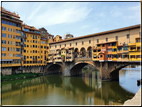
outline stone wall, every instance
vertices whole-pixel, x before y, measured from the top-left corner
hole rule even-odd
[[[2,74],[3,75],[11,75],[12,73],[12,68],[11,67],[9,68],[1,68]]]
[[[43,72],[44,66],[32,66],[30,67],[23,67],[23,73],[28,73],[32,72],[33,73],[39,73]]]

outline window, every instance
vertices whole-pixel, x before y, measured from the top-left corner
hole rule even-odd
[[[10,51],[12,51],[12,48],[10,48]]]
[[[65,46],[66,48],[66,43]]]
[[[6,40],[2,40],[2,44],[6,44]]]
[[[112,50],[110,49],[106,50],[109,52]]]
[[[2,51],[6,51],[6,47],[2,47]]]
[[[128,47],[123,47],[123,50],[128,50]]]
[[[13,42],[13,45],[15,45],[15,42]]]
[[[77,41],[76,44],[77,46]]]
[[[108,38],[106,38],[106,42],[108,42]]]
[[[12,29],[11,27],[11,31],[12,33]]]
[[[71,47],[71,42],[70,45]]]
[[[29,47],[29,45],[26,46]]]
[[[2,57],[5,57],[6,55],[6,53],[2,53]]]
[[[118,36],[116,36],[116,40],[118,40]]]
[[[8,33],[8,37],[9,39],[9,35]]]
[[[99,43],[99,39],[97,39],[97,43]]]
[[[6,34],[2,33],[2,37],[5,37],[6,39]]]
[[[12,57],[12,54],[10,54],[10,57]]]
[[[91,40],[89,40],[89,45],[91,42]]]
[[[129,39],[129,34],[127,34],[127,39]]]
[[[11,40],[11,44],[12,46],[12,42]]]
[[[108,45],[109,46],[111,46],[110,42]]]
[[[9,48],[8,46],[8,50],[9,52]]]
[[[84,41],[82,41],[82,45],[84,45]]]
[[[43,46],[40,47],[43,48]]]
[[[6,31],[6,27],[3,27],[2,25],[2,30]]]
[[[12,39],[12,34],[11,37]]]
[[[9,45],[9,40],[8,43]]]
[[[9,27],[8,30],[9,32]]]

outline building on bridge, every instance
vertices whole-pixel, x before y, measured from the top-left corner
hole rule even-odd
[[[87,35],[85,36],[68,39],[58,41],[50,43],[49,42],[50,48],[50,57],[52,54],[53,59],[50,59],[49,62],[56,62],[61,61],[61,59],[66,62],[75,60],[75,58],[89,58],[95,61],[136,61],[140,61],[141,55],[140,49],[141,51],[140,42],[140,25],[133,25],[135,26],[131,26],[123,28],[107,31],[94,34]],[[60,50],[61,54],[57,54]],[[71,53],[68,52],[71,50]],[[73,57],[69,57],[69,55],[71,56]]]

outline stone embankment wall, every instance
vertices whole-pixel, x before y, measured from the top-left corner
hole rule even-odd
[[[16,67],[14,68],[15,67],[4,68],[0,69],[2,70],[2,75],[9,75],[17,73],[22,73],[22,72],[25,73],[31,73],[29,72],[36,73],[40,73],[44,71],[44,66],[34,66],[30,67],[23,67],[22,70],[23,71],[19,70],[18,66],[16,69]]]
[[[141,87],[139,90],[132,99],[125,101],[123,105],[125,106],[129,105],[127,106],[132,105],[135,106],[133,105],[140,106],[141,104]]]

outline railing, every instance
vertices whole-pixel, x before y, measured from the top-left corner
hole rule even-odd
[[[78,61],[92,61],[92,58],[75,58],[76,63]]]

